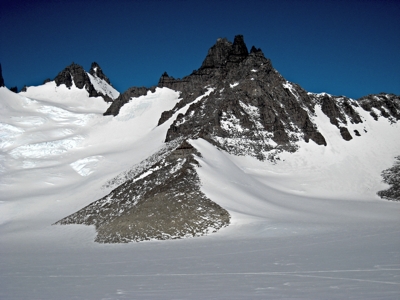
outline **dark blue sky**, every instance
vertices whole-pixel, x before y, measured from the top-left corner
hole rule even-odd
[[[93,60],[98,62],[115,87],[122,92],[131,86],[155,86],[164,70],[174,77],[182,77],[199,68],[209,49],[219,37],[225,37],[232,41],[236,34],[242,34],[249,49],[253,45],[262,49],[266,57],[271,59],[274,67],[288,80],[299,84],[308,91],[329,93],[357,98],[370,93],[386,92],[400,94],[400,1],[379,0],[293,1],[224,1],[156,0],[114,1],[38,0],[32,1],[0,0],[0,56],[5,82],[8,87],[41,84],[46,77],[53,79],[61,70],[72,62],[78,63],[88,71]]]

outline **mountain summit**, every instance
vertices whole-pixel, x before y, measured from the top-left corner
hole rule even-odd
[[[80,89],[84,89],[88,92],[90,97],[96,97],[100,96],[107,102],[112,102],[119,94],[112,87],[108,78],[104,74],[102,70],[99,65],[94,61],[88,74],[83,68],[83,67],[77,64],[73,63],[58,74],[54,79],[57,86],[64,84],[67,88],[71,88],[73,85]]]

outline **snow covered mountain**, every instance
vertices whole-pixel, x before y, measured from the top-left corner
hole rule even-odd
[[[259,49],[252,47],[249,53],[242,36],[236,36],[233,43],[219,38],[209,52],[200,68],[181,80],[163,73],[156,88],[131,88],[121,94],[113,88],[98,64],[93,63],[90,72],[75,64],[68,66],[53,80],[16,94],[0,86],[0,242],[15,247],[23,239],[61,242],[63,237],[103,243],[121,243],[146,240],[164,240],[207,235],[233,239],[240,242],[243,238],[271,236],[271,228],[275,228],[279,237],[301,234],[310,237],[310,231],[319,230],[324,233],[344,225],[354,229],[372,224],[383,231],[398,225],[400,208],[397,202],[381,200],[377,193],[392,186],[392,192],[380,194],[387,199],[398,200],[398,165],[393,166],[400,151],[400,97],[392,94],[369,95],[358,100],[345,97],[310,93],[283,78]],[[398,235],[393,230],[385,241],[398,242]],[[87,224],[95,227],[77,226],[51,226],[51,224]],[[389,278],[384,282],[391,282],[395,290],[399,283]],[[385,169],[386,182],[380,175]]]
[[[206,199],[214,204],[206,209],[199,198],[192,204],[190,194],[199,190],[199,178],[189,179],[195,171],[192,156],[200,157],[204,154],[195,145],[198,140],[203,140],[217,148],[233,155],[252,156],[261,161],[268,160],[281,166],[285,164],[282,160],[294,160],[285,156],[313,146],[313,161],[317,161],[315,156],[322,148],[324,153],[319,162],[328,161],[327,148],[338,147],[342,156],[357,155],[353,151],[370,138],[368,133],[375,122],[388,124],[391,137],[398,134],[397,122],[400,118],[400,98],[394,95],[373,95],[357,101],[344,97],[334,97],[330,95],[308,93],[299,86],[286,81],[272,66],[270,60],[266,59],[261,50],[253,47],[249,54],[242,36],[236,36],[233,44],[225,39],[219,39],[209,52],[200,69],[181,80],[176,80],[165,73],[160,79],[159,88],[174,88],[181,92],[180,99],[172,110],[164,111],[158,123],[159,127],[169,120],[170,124],[165,139],[168,151],[162,155],[153,155],[151,162],[141,163],[148,166],[118,179],[120,186],[96,202],[61,220],[57,224],[80,224],[95,225],[99,233],[96,240],[102,242],[124,242],[148,239],[166,239],[207,234],[229,224],[226,211],[216,206],[219,200]],[[365,191],[366,185],[355,183],[343,196],[348,196],[356,190]],[[115,113],[124,105],[117,101],[109,106]],[[353,150],[344,151],[348,143],[354,139]],[[393,151],[400,148],[396,139],[392,143]],[[194,153],[180,152],[194,147]],[[339,185],[340,180],[328,178]],[[397,153],[393,152],[389,159],[393,159]],[[378,178],[381,169],[375,171]],[[313,187],[309,195],[317,188]],[[347,184],[352,180],[346,179]]]

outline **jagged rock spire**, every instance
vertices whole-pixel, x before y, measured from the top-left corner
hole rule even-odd
[[[244,60],[248,55],[248,50],[246,45],[244,41],[243,35],[236,35],[232,46],[231,52],[228,58],[230,62],[240,62]]]
[[[202,64],[201,69],[208,68],[216,68],[221,67],[226,64],[228,55],[231,51],[232,47],[232,43],[230,42],[225,38],[219,38],[216,43],[215,45],[210,48],[206,57]]]
[[[1,65],[0,63],[0,87],[4,87],[5,86],[4,81],[2,74],[2,70]]]
[[[73,82],[77,88],[81,89],[85,88],[88,92],[90,97],[95,97],[102,96],[106,102],[113,100],[109,96],[102,93],[96,90],[93,85],[88,75],[82,66],[78,65],[73,62],[72,64],[68,66],[56,76],[54,80],[57,86],[64,84],[69,88],[73,85]],[[96,76],[101,78],[100,76],[108,79],[104,74],[101,69],[97,63],[93,63],[92,66],[91,71],[95,72]]]
[[[109,84],[111,84],[109,79],[103,72],[101,68],[98,63],[94,62],[91,64],[91,68],[89,72],[91,75],[99,78],[104,80],[105,81]]]
[[[211,47],[200,69],[211,68],[219,68],[225,66],[229,62],[238,63],[244,60],[249,54],[247,47],[244,41],[243,35],[236,35],[233,44],[225,38],[219,38],[214,46]]]
[[[73,62],[70,66],[67,67],[56,76],[54,80],[58,86],[62,84],[65,84],[67,88],[71,88],[73,81],[77,87],[81,89],[87,84],[90,83],[90,80],[82,66],[78,65]]]

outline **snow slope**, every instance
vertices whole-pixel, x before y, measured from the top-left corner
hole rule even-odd
[[[74,225],[50,226],[56,221],[107,194],[112,187],[103,187],[107,181],[161,149],[167,130],[176,116],[188,107],[183,108],[161,126],[156,127],[162,112],[173,108],[180,99],[177,92],[164,88],[134,99],[123,107],[118,117],[102,116],[108,105],[100,98],[89,98],[86,91],[75,88],[56,87],[51,82],[42,86],[29,88],[27,93],[14,94],[5,88],[0,89],[0,299],[202,299],[207,298],[230,299],[398,299],[400,271],[399,233],[400,203],[380,200],[375,193],[387,186],[381,182],[380,172],[392,165],[399,150],[399,126],[381,119],[377,122],[364,113],[368,133],[347,142],[328,124],[329,120],[317,109],[316,121],[329,146],[317,146],[314,142],[302,143],[296,153],[280,153],[277,163],[259,161],[250,157],[237,157],[218,150],[203,139],[189,141],[201,154],[198,171],[204,193],[231,213],[232,225],[210,236],[174,241],[155,241],[122,245],[94,244],[95,230],[91,227]]]
[[[96,91],[104,95],[106,95],[110,97],[110,98],[114,100],[121,94],[103,79],[96,76],[94,76],[89,73],[86,74],[89,76],[90,81],[94,87]]]

